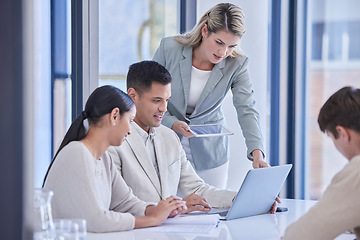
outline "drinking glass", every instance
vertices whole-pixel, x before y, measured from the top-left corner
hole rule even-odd
[[[85,240],[87,232],[86,227],[86,220],[82,219],[56,219],[55,218],[54,223],[56,234],[56,240]]]
[[[53,194],[53,192],[45,188],[35,188],[34,191],[34,217],[33,228],[34,236],[33,234],[34,239],[55,239],[55,232],[53,220],[52,216],[51,201]]]

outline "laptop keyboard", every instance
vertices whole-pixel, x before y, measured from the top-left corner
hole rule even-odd
[[[216,213],[220,215],[220,216],[225,217],[227,215],[228,211],[224,211]]]

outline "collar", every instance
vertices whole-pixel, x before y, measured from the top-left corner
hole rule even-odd
[[[151,141],[152,142],[155,136],[156,132],[155,128],[150,127],[149,133],[148,133],[143,129],[135,122],[132,123],[132,124],[140,136],[143,140],[146,146],[149,141]]]

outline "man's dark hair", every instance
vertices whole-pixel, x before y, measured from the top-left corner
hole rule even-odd
[[[318,123],[320,128],[322,132],[328,131],[332,133],[335,138],[339,137],[335,126],[342,126],[360,133],[360,89],[351,87],[344,87],[332,95],[325,103],[321,109],[318,118]]]
[[[127,89],[134,88],[141,95],[144,91],[148,91],[151,87],[153,82],[156,82],[165,85],[171,83],[171,75],[165,67],[158,63],[154,61],[143,61],[132,64],[129,69],[127,76]]]

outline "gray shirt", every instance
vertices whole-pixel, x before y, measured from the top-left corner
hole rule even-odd
[[[153,60],[163,65],[170,73],[172,77],[171,86],[171,98],[168,104],[167,111],[163,117],[162,124],[170,128],[177,120],[186,121],[189,125],[210,124],[217,124],[226,125],[225,118],[222,111],[222,103],[230,89],[233,94],[233,104],[236,110],[239,124],[240,124],[247,147],[247,157],[252,160],[252,151],[259,148],[264,154],[263,139],[260,128],[259,119],[259,114],[255,108],[255,102],[253,96],[252,84],[247,70],[248,60],[247,56],[228,57],[216,64],[212,70],[210,75],[192,113],[188,116],[186,113],[191,85],[191,77],[193,48],[179,43],[172,37],[168,37],[162,39],[160,44],[154,55]],[[218,136],[220,137],[194,138],[189,138],[190,147],[193,161],[196,170],[204,170],[214,168],[222,165],[229,160],[228,136]]]

